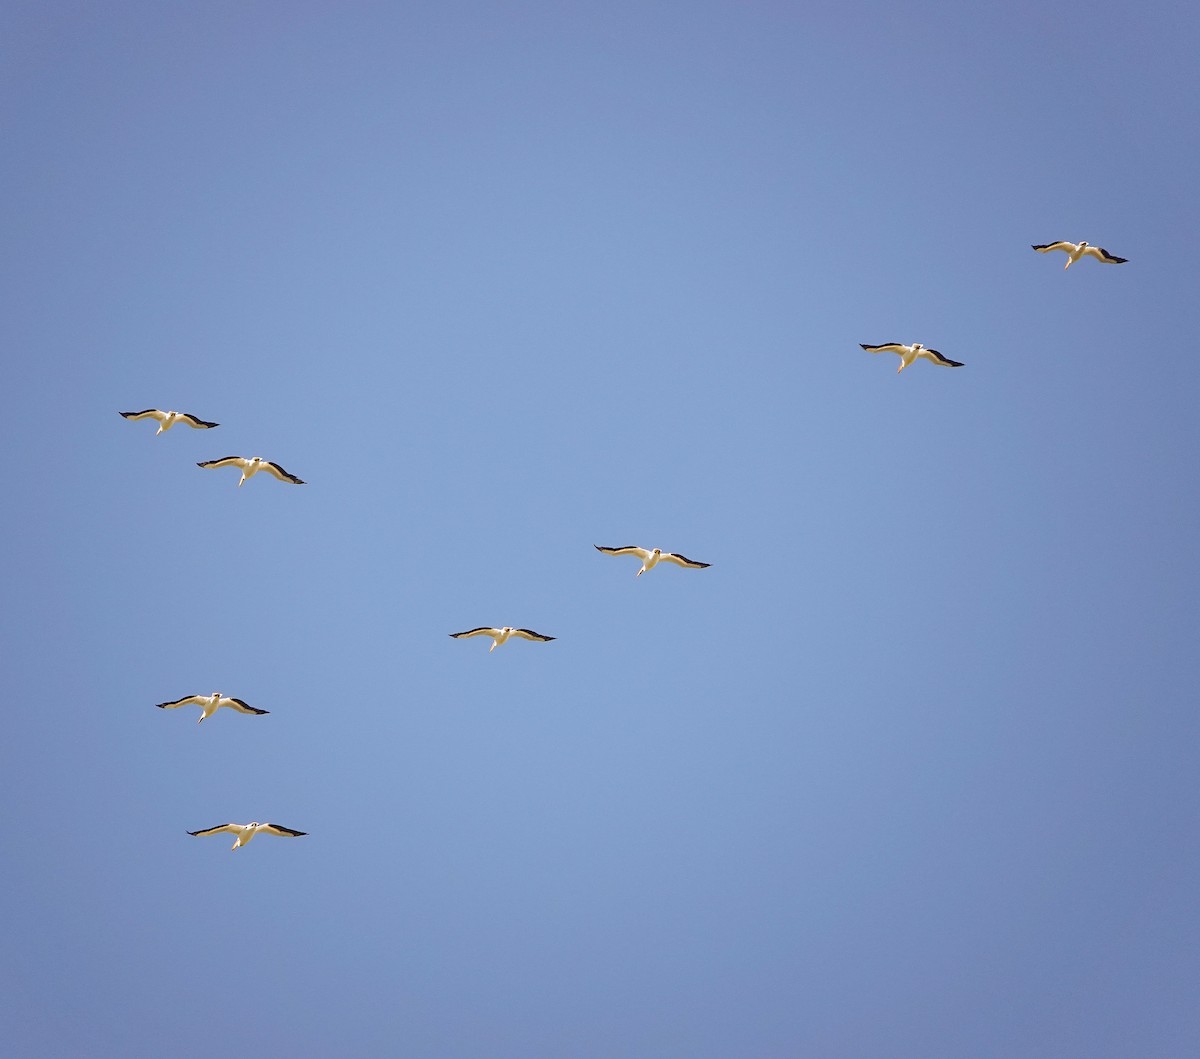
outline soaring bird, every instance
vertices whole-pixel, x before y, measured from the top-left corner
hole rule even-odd
[[[202,420],[191,414],[173,411],[164,411],[156,409],[147,409],[139,412],[120,412],[119,414],[129,420],[136,420],[151,418],[157,421],[159,425],[156,436],[168,430],[177,423],[182,422],[195,429],[209,429],[219,426],[219,424]]]
[[[538,633],[531,630],[506,626],[501,628],[478,627],[471,630],[449,634],[452,638],[464,638],[476,636],[486,636],[493,639],[493,644],[489,649],[489,653],[498,646],[504,644],[511,636],[539,642],[548,642],[557,638]]]
[[[218,691],[209,696],[195,695],[182,698],[174,701],[157,704],[158,708],[169,709],[177,708],[186,705],[199,705],[202,709],[202,714],[197,723],[201,722],[211,716],[221,707],[231,708],[241,713],[256,715],[266,715],[269,711],[252,707],[242,700],[235,698],[225,697]]]
[[[661,561],[667,561],[683,567],[695,569],[708,568],[711,564],[694,561],[678,553],[664,552],[657,548],[650,550],[634,546],[614,547],[594,546],[597,550],[605,554],[614,555],[633,555],[642,561],[642,567],[634,577],[639,577],[644,573],[653,568]]]
[[[962,367],[963,363],[950,360],[936,350],[925,347],[919,343],[908,345],[896,343],[888,343],[880,345],[860,344],[861,348],[871,353],[888,352],[894,352],[900,355],[901,359],[897,374],[919,358],[925,358],[936,364],[949,367]]]
[[[1115,264],[1126,263],[1128,259],[1114,256],[1108,253],[1105,249],[1089,245],[1086,241],[1076,244],[1064,241],[1059,241],[1049,244],[1031,245],[1036,252],[1043,253],[1059,250],[1067,252],[1068,258],[1063,270],[1068,268],[1083,256],[1091,256],[1104,263],[1111,263]]]
[[[231,849],[235,850],[250,842],[259,831],[282,837],[302,837],[307,833],[270,823],[251,822],[247,824],[226,823],[194,832],[186,832],[190,835],[198,837],[211,835],[224,832],[238,835]]]
[[[229,456],[216,460],[200,462],[196,466],[207,468],[231,466],[241,469],[242,476],[238,484],[239,488],[248,480],[260,471],[265,471],[280,480],[294,484],[306,484],[304,481],[286,471],[279,465],[256,456],[252,458]]]

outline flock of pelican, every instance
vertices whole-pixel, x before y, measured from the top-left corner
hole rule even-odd
[[[862,349],[871,353],[890,352],[898,354],[901,359],[897,374],[919,359],[926,359],[937,365],[948,367],[962,367],[964,363],[951,360],[935,350],[918,343],[907,345],[899,343],[887,343],[879,345],[860,344]],[[1034,244],[1031,248],[1040,253],[1063,251],[1068,255],[1064,270],[1085,256],[1090,256],[1103,263],[1114,264],[1126,263],[1127,259],[1114,256],[1102,248],[1090,245],[1085,241],[1078,244],[1062,241],[1048,244]]]
[[[606,555],[635,557],[642,564],[634,577],[640,577],[663,562],[690,569],[706,569],[712,564],[695,561],[679,553],[632,546],[611,547],[594,545],[596,550]],[[172,701],[156,704],[160,709],[174,709],[191,705],[199,706],[202,714],[196,723],[202,723],[223,707],[247,715],[265,716],[269,711],[253,707],[241,699],[214,692],[210,695],[191,695]],[[257,457],[229,456],[196,464],[202,468],[232,467],[241,471],[238,487],[263,470],[282,482],[301,485],[306,483],[276,463]],[[246,824],[226,823],[187,833],[197,837],[228,833],[236,836],[232,849],[236,850],[247,844],[260,832],[280,837],[303,837],[306,833],[277,824],[254,821]],[[922,344],[885,343],[880,345],[860,344],[862,349],[870,353],[891,352],[900,355],[899,372],[921,358],[941,366],[958,368],[963,365]],[[480,627],[448,634],[455,639],[482,637],[491,639],[490,653],[513,638],[545,643],[557,638],[525,628],[503,627]],[[162,434],[181,422],[194,429],[211,429],[220,425],[190,414],[172,410],[146,409],[141,411],[118,413],[128,420],[150,419],[158,423],[156,434]],[[1067,254],[1066,269],[1086,255],[1107,264],[1122,264],[1128,261],[1087,243],[1059,242],[1031,246],[1038,253],[1062,251]]]

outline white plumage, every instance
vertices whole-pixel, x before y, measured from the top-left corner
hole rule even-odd
[[[528,629],[509,627],[496,628],[486,627],[479,627],[471,630],[449,634],[453,638],[465,638],[479,636],[486,636],[493,639],[492,645],[489,649],[489,653],[512,637],[541,642],[548,642],[557,638],[538,633]]]
[[[621,556],[626,555],[633,555],[642,561],[642,567],[634,577],[639,577],[644,573],[656,566],[661,560],[687,568],[696,569],[708,568],[712,564],[693,561],[678,553],[664,552],[657,548],[648,550],[637,546],[608,547],[593,545],[597,550],[605,554]]]
[[[149,418],[156,420],[159,424],[156,436],[170,429],[177,423],[181,422],[195,429],[209,429],[217,427],[219,423],[204,421],[191,414],[173,411],[164,411],[157,409],[147,409],[136,412],[119,412],[121,416],[129,420],[138,420]]]
[[[293,484],[306,484],[304,481],[286,471],[278,464],[264,460],[260,457],[249,458],[236,456],[230,456],[215,460],[199,462],[197,466],[204,468],[226,467],[227,466],[239,468],[243,472],[238,484],[239,488],[248,480],[260,471],[265,471],[280,480]]]
[[[954,367],[962,367],[963,363],[950,360],[942,355],[938,350],[926,348],[920,343],[909,345],[897,343],[887,343],[879,345],[860,344],[861,348],[871,353],[892,352],[899,354],[902,360],[896,373],[898,373],[921,357],[941,366]]]
[[[208,696],[194,695],[185,697],[174,701],[157,704],[157,708],[172,709],[187,705],[199,705],[202,709],[202,714],[197,723],[201,722],[214,714],[218,708],[224,707],[233,709],[244,714],[259,715],[266,715],[269,711],[252,707],[240,699],[223,696],[220,692],[215,692]]]
[[[1049,244],[1032,245],[1033,249],[1041,254],[1060,250],[1066,252],[1068,257],[1064,270],[1084,256],[1091,256],[1102,262],[1115,264],[1126,263],[1128,259],[1114,256],[1101,247],[1091,246],[1085,241],[1077,244],[1064,241],[1060,241]]]
[[[205,829],[187,833],[195,837],[206,836],[224,832],[235,834],[237,837],[231,849],[235,850],[251,841],[259,831],[281,837],[303,837],[306,833],[271,823],[252,822],[247,824],[226,823]]]

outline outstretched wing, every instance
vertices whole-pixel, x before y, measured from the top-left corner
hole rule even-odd
[[[463,638],[477,636],[487,636],[494,639],[500,635],[500,630],[495,628],[479,627],[471,630],[448,634],[454,638]]]
[[[908,352],[910,347],[903,344],[895,343],[889,343],[878,345],[859,344],[863,350],[874,353],[889,351],[897,353],[902,355]]]
[[[943,366],[956,367],[964,366],[962,362],[955,362],[945,357],[936,350],[932,349],[923,349],[919,354],[934,362]]]
[[[207,696],[192,695],[173,701],[156,704],[158,708],[170,709],[192,704],[201,705],[209,700]]]
[[[242,713],[257,715],[266,715],[269,711],[252,707],[242,700],[235,698],[224,698],[220,701],[220,705],[228,707]]]
[[[605,554],[614,555],[633,555],[644,562],[650,557],[651,553],[649,550],[634,546],[612,547],[608,547],[593,545],[597,550]]]
[[[282,837],[300,837],[306,835],[307,833],[292,829],[273,823],[269,823],[259,828],[260,831]]]
[[[1031,245],[1033,249],[1041,253],[1060,250],[1070,253],[1076,249],[1076,244],[1063,241],[1058,241],[1050,244]]]
[[[1122,258],[1111,255],[1105,249],[1098,247],[1089,247],[1085,249],[1084,254],[1092,256],[1105,263],[1126,263],[1127,259]]]
[[[511,635],[534,641],[548,642],[557,638],[544,635],[528,629],[516,628]]]
[[[138,420],[146,418],[152,418],[161,423],[165,421],[167,417],[165,412],[155,409],[147,409],[136,412],[120,412],[119,414],[125,418],[131,420]]]
[[[243,457],[235,456],[228,456],[220,459],[200,462],[196,465],[202,468],[209,468],[229,466],[234,466],[244,471],[249,464],[249,460]]]
[[[197,417],[188,413],[179,413],[181,419],[191,427],[198,429],[207,429],[219,426],[218,423],[201,420]]]
[[[280,480],[294,484],[306,484],[304,481],[286,471],[279,465],[270,461],[264,461],[262,468],[275,477]]]
[[[700,569],[710,567],[711,564],[694,561],[678,553],[661,553],[660,560],[671,562],[684,567]]]
[[[228,823],[193,832],[189,831],[188,834],[197,837],[206,836],[223,832],[228,832],[238,834],[242,830],[240,826],[232,823]]]

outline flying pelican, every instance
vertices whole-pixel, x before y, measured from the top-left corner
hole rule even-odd
[[[653,568],[661,561],[667,561],[688,568],[698,569],[710,567],[711,564],[693,561],[680,554],[664,552],[657,548],[650,550],[634,546],[616,547],[606,547],[593,545],[597,550],[605,554],[614,555],[633,555],[640,559],[643,564],[635,577],[639,577],[644,573]]]
[[[282,481],[298,484],[306,484],[304,481],[286,471],[278,464],[264,460],[260,457],[249,458],[233,456],[229,456],[216,460],[200,462],[196,465],[202,468],[232,466],[242,469],[242,476],[238,484],[239,488],[248,480],[260,471],[265,471]]]
[[[282,837],[302,837],[308,833],[302,832],[271,823],[252,822],[247,824],[228,823],[193,832],[186,832],[190,835],[198,837],[224,832],[235,834],[237,838],[231,849],[235,850],[251,841],[259,831]]]
[[[147,409],[139,412],[120,412],[119,414],[129,420],[138,420],[148,418],[155,419],[159,424],[156,436],[168,430],[177,423],[182,422],[195,429],[209,429],[219,426],[219,423],[204,421],[190,414],[173,411],[163,411],[156,409]]]
[[[1068,268],[1083,256],[1091,256],[1104,263],[1126,263],[1128,259],[1114,256],[1108,253],[1105,249],[1089,245],[1086,241],[1076,244],[1064,241],[1059,241],[1050,244],[1032,245],[1033,250],[1043,253],[1059,250],[1067,252],[1068,257],[1064,270]]]
[[[894,352],[900,355],[901,361],[897,374],[919,358],[924,358],[942,366],[955,367],[964,366],[962,362],[955,362],[945,357],[936,350],[925,347],[919,343],[908,345],[896,343],[890,343],[879,345],[860,344],[861,348],[871,353],[888,352]]]
[[[500,628],[479,627],[468,631],[449,634],[452,638],[463,638],[477,636],[484,636],[491,637],[494,641],[488,652],[494,651],[497,646],[504,644],[511,636],[533,641],[546,642],[553,641],[556,637],[548,636],[523,628],[504,627]]]
[[[269,711],[251,707],[241,699],[225,697],[218,691],[209,696],[193,695],[174,701],[157,704],[158,708],[171,709],[194,704],[202,707],[202,714],[197,723],[201,722],[214,714],[219,707],[228,707],[242,713],[256,715],[266,715]]]

